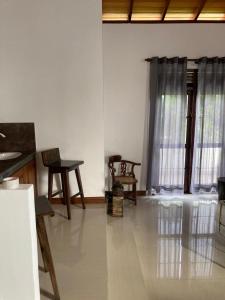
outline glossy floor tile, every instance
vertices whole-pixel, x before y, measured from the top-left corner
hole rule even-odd
[[[72,206],[72,220],[68,221],[64,216],[66,216],[66,207],[62,205],[54,205],[56,216],[52,218],[50,217],[46,218],[46,224],[55,266],[57,279],[61,296],[61,300],[75,300],[79,299],[84,300],[103,300],[107,299],[107,280],[106,235],[106,222],[105,207],[98,205],[96,208],[94,205],[88,206],[86,210]],[[42,295],[52,291],[48,273],[40,272],[40,285],[42,290]],[[49,299],[49,297],[42,296],[42,299]]]
[[[85,211],[75,206],[72,207],[72,218],[70,222],[62,216],[66,214],[65,206],[54,206],[56,217],[45,219],[54,258],[60,292],[62,300],[182,300],[191,299],[218,300],[225,299],[224,293],[225,273],[225,227],[221,227],[221,232],[218,231],[218,212],[217,195],[204,195],[196,196],[188,195],[186,196],[157,196],[139,199],[137,207],[125,201],[124,218],[114,218],[106,216],[104,205],[89,205]],[[42,290],[42,299],[50,299],[51,286],[48,274],[40,273],[40,282]],[[223,221],[225,222],[225,207]]]

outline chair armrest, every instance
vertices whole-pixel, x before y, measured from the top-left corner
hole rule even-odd
[[[135,178],[134,169],[135,166],[139,166],[142,164],[134,162],[126,160],[121,160],[121,163],[125,165],[127,164],[131,164],[131,171],[128,173],[126,174],[129,176],[131,176]],[[126,166],[125,169],[126,171]]]

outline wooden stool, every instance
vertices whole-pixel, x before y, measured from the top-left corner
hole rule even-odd
[[[69,172],[74,170],[78,184],[79,192],[72,196],[73,197],[81,196],[82,206],[85,210],[84,196],[81,178],[79,168],[80,165],[85,162],[81,161],[61,160],[60,155],[59,148],[56,148],[48,150],[42,152],[42,158],[44,166],[48,167],[48,198],[50,202],[51,198],[61,193],[63,193],[64,202],[67,206],[68,219],[71,219],[70,201],[69,188]],[[61,174],[62,189],[52,194],[53,178],[53,174]]]
[[[50,248],[48,240],[47,233],[44,220],[44,216],[54,216],[54,212],[51,207],[49,203],[47,198],[44,196],[40,196],[42,197],[37,197],[35,201],[36,219],[37,233],[43,260],[45,272],[49,272],[52,284],[54,295],[56,300],[60,300],[60,298],[57,284],[54,266]]]

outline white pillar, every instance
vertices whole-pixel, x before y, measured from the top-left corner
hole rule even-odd
[[[10,190],[1,188],[0,184],[0,300],[40,300],[40,295],[38,271],[37,237],[36,230],[34,196],[33,185],[24,184],[19,186],[19,188]]]

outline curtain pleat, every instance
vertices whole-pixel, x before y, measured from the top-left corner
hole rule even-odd
[[[199,61],[198,74],[198,91],[197,96],[196,119],[194,153],[192,176],[192,192],[207,191],[211,191],[216,190],[217,184],[217,178],[221,176],[225,176],[225,59],[216,57],[214,58],[208,58],[204,57]]]
[[[187,100],[186,80],[187,68],[187,58],[180,58],[176,57],[171,59],[154,57],[150,66],[150,105],[149,138],[147,189],[150,192],[152,188],[158,192],[164,190],[183,190],[184,181],[185,148],[186,126]]]

